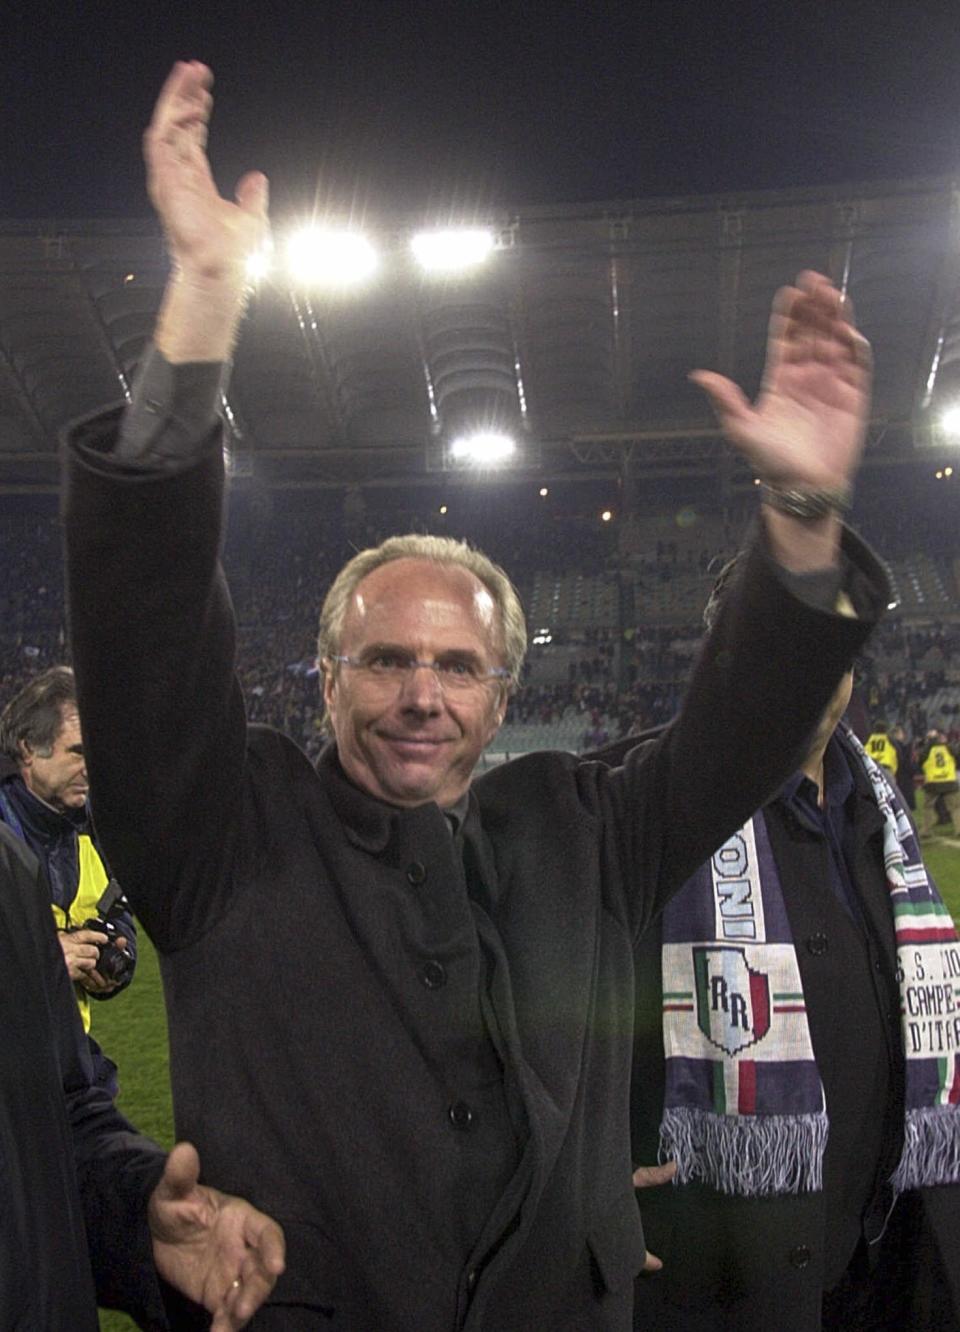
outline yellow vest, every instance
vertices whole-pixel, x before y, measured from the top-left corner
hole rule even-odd
[[[58,929],[81,925],[84,921],[97,915],[97,905],[109,881],[105,868],[88,834],[78,834],[79,877],[78,890],[67,911],[52,903],[52,912]],[[85,1032],[89,1032],[91,1024],[90,998],[80,985],[74,985],[78,1004]]]
[[[923,764],[924,783],[944,783],[955,782],[957,775],[957,768],[955,759],[946,745],[938,743],[932,746]]]
[[[896,775],[898,764],[898,757],[896,747],[885,733],[872,733],[868,738],[866,744],[866,751],[874,761],[888,770],[892,775]]]

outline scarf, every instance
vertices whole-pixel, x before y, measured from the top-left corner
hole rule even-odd
[[[660,1134],[661,1158],[677,1160],[677,1183],[699,1180],[729,1195],[758,1196],[821,1190],[823,1157],[829,1127],[824,1095],[813,1052],[800,973],[778,872],[761,810],[727,840],[666,907],[662,926],[663,1032],[666,1063],[665,1098]],[[883,821],[884,868],[895,931],[903,1045],[906,1067],[906,1109],[902,1155],[891,1181],[896,1192],[960,1180],[960,943],[951,918],[923,865],[916,836],[900,796],[889,778],[844,726],[843,743],[866,774]]]

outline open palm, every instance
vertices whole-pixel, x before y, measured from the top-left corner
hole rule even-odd
[[[741,452],[765,481],[811,489],[832,489],[846,486],[860,461],[868,420],[871,373],[869,346],[853,325],[849,305],[828,279],[817,273],[801,272],[795,286],[780,289],[775,299],[768,332],[767,360],[761,392],[753,405],[733,382],[712,372],[694,371],[690,378],[707,392],[729,441]]]
[[[215,185],[206,152],[207,129],[212,108],[212,73],[204,64],[178,61],[165,82],[143,141],[149,195],[165,227],[173,258],[180,267],[212,279],[243,270],[248,256],[258,248],[267,232],[267,181],[259,171],[246,174],[237,185],[235,202],[223,198]]]

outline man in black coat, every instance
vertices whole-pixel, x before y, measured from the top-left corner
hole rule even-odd
[[[818,1332],[822,1328],[910,1329],[919,1332],[960,1327],[960,1189],[956,1182],[960,1116],[944,1096],[937,1131],[949,1145],[928,1187],[891,1187],[909,1130],[904,1021],[914,1017],[910,1048],[917,1055],[931,996],[944,993],[926,960],[912,947],[898,956],[894,912],[884,864],[890,850],[875,789],[855,737],[840,723],[852,693],[852,671],[842,678],[798,771],[762,809],[762,831],[772,855],[794,946],[806,1023],[825,1105],[826,1137],[820,1182],[754,1188],[742,1140],[727,1176],[688,1142],[683,1181],[642,1193],[646,1239],[664,1266],[655,1278],[638,1281],[634,1327],[675,1332]],[[674,1011],[676,980],[664,981],[664,958],[675,977],[678,922],[697,919],[704,896],[739,887],[744,869],[736,851],[746,839],[738,832],[676,897],[638,944],[635,1052],[631,1117],[635,1160],[647,1163],[670,1155],[676,1139],[668,1120],[677,1092],[666,1075],[665,1048],[673,1057],[718,1054],[705,1033],[682,1036]],[[623,762],[631,746],[651,744],[658,730],[598,750],[592,757],[614,765]],[[775,1021],[737,1058],[770,1061]],[[710,628],[733,567],[726,567],[703,618]],[[754,984],[766,974],[764,952],[755,946],[746,954]],[[927,983],[899,995],[898,976],[908,965]],[[637,1171],[637,1184],[657,1183],[673,1172],[644,1166]],[[960,950],[945,942],[934,949],[937,961],[950,950],[949,966],[960,970]],[[931,1033],[937,1054],[955,1002],[951,993],[943,1022]],[[741,1107],[736,1132],[764,1117]],[[904,811],[901,832],[920,857]],[[697,996],[697,1020],[703,1024],[707,996]],[[791,1059],[799,1060],[796,1032],[791,1036]],[[780,1118],[780,1143],[787,1138],[787,1118]],[[725,882],[716,866],[735,865]],[[801,1065],[794,1061],[790,1078],[796,1084]],[[691,939],[686,951],[706,951]]]
[[[239,326],[247,257],[265,227],[265,181],[248,175],[231,205],[215,192],[205,152],[210,71],[190,62],[172,71],[145,140],[150,188],[177,261],[133,405],[85,423],[73,435],[66,498],[71,633],[98,825],[109,857],[160,952],[168,1005],[176,1121],[221,1178],[246,1187],[285,1224],[289,1269],[256,1322],[263,1329],[510,1330],[629,1328],[633,1280],[646,1255],[632,1183],[627,1117],[635,938],[700,860],[783,778],[888,593],[876,560],[854,541],[841,558],[839,516],[863,442],[870,362],[843,301],[827,279],[808,273],[776,299],[765,388],[756,408],[719,376],[699,374],[732,438],[768,480],[762,535],[701,662],[685,713],[660,744],[615,772],[561,754],[532,755],[470,783],[475,761],[500,724],[526,648],[522,611],[504,572],[459,542],[399,537],[356,557],[337,578],[324,603],[319,641],[327,714],[334,737],[314,769],[287,738],[246,726],[233,668],[234,627],[218,563],[223,456],[215,419],[216,393]]]
[[[0,1326],[58,1332],[97,1332],[97,1303],[125,1309],[145,1328],[168,1328],[163,1278],[216,1314],[214,1326],[225,1331],[242,1326],[265,1296],[282,1267],[283,1241],[277,1225],[242,1201],[196,1183],[199,1161],[189,1144],[180,1144],[169,1156],[139,1133],[117,1112],[109,1095],[93,1083],[89,1054],[48,906],[48,890],[33,852],[0,824],[0,955],[6,990],[15,1009],[0,1043],[0,1166],[4,1179],[0,1258]]]

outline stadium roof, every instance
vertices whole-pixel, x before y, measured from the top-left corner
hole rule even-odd
[[[520,430],[521,467],[547,477],[615,473],[627,461],[632,471],[704,474],[720,469],[724,451],[702,395],[685,380],[690,367],[718,368],[753,394],[758,387],[771,294],[803,268],[819,268],[849,290],[875,353],[876,389],[869,457],[878,463],[946,453],[932,425],[933,409],[960,385],[960,207],[956,180],[940,178],[887,184],[531,209],[492,219],[497,247],[486,265],[459,278],[426,278],[409,263],[406,246],[414,220],[397,220],[381,239],[387,255],[379,273],[364,289],[312,296],[268,278],[252,301],[227,395],[233,466],[271,486],[419,483],[450,464],[446,449],[453,426],[476,416]],[[68,421],[126,393],[152,327],[167,267],[162,239],[154,221],[0,222],[0,491],[45,490],[56,484],[57,435]]]

